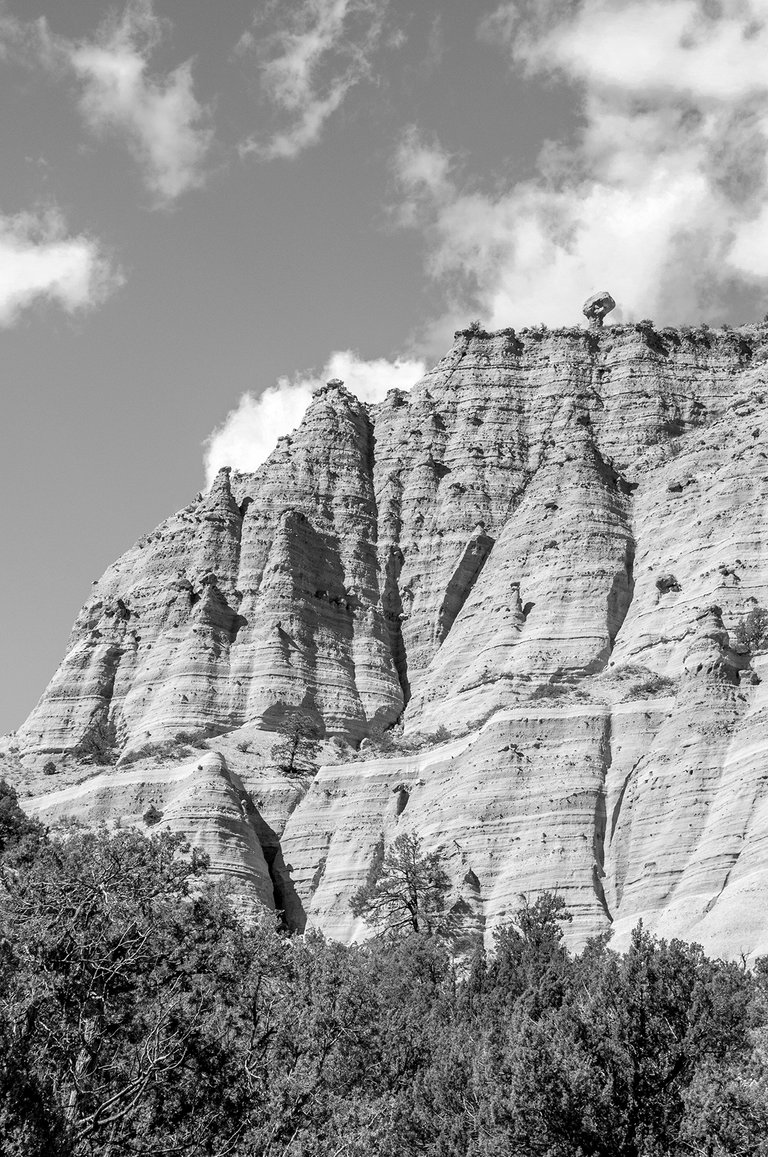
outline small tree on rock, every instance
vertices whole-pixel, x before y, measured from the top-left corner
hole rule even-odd
[[[354,915],[362,917],[369,924],[380,931],[411,932],[432,935],[440,931],[444,921],[445,898],[450,886],[449,878],[442,866],[440,852],[424,853],[418,835],[403,833],[397,837],[390,848],[375,857],[366,882],[352,897],[351,906]]]
[[[317,725],[308,713],[299,711],[293,714],[278,724],[279,741],[272,746],[272,757],[283,774],[293,777],[315,776],[318,768],[317,758],[320,750],[320,745]]]
[[[736,627],[733,633],[736,642],[747,645],[753,653],[765,649],[768,644],[768,609],[756,605]]]

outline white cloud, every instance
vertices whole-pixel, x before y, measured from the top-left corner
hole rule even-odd
[[[22,213],[11,216],[0,216],[0,325],[9,326],[17,319],[20,312],[41,300],[54,302],[70,313],[96,305],[122,281],[121,276],[110,264],[96,241],[84,235],[68,236],[64,221],[58,212],[50,210],[40,214]]]
[[[429,271],[443,286],[453,312],[464,317],[479,311],[491,326],[544,321],[555,325],[580,319],[581,301],[596,289],[608,288],[621,305],[615,317],[689,321],[713,311],[721,317],[735,279],[749,284],[768,275],[768,250],[759,244],[768,234],[766,157],[768,145],[768,0],[580,0],[522,0],[502,6],[481,28],[484,36],[505,47],[514,70],[560,76],[580,89],[583,125],[575,141],[542,150],[540,178],[488,192],[462,177],[459,165],[434,143],[425,143],[413,129],[405,135],[395,163],[403,194],[399,210],[400,223],[423,230]]]
[[[97,135],[113,135],[123,141],[141,168],[144,182],[157,205],[168,206],[184,192],[201,185],[205,179],[204,164],[212,139],[209,110],[198,102],[193,91],[191,60],[163,76],[150,76],[151,57],[166,31],[167,23],[156,16],[151,0],[130,0],[120,17],[109,17],[93,38],[75,41],[56,34],[50,29],[45,18],[26,23],[0,13],[0,55],[4,52],[29,65],[41,65],[57,76],[74,76],[79,87],[79,108],[88,127]]]
[[[242,37],[238,47],[241,52],[254,55],[258,63],[261,86],[269,102],[286,123],[265,140],[254,135],[240,144],[241,155],[253,153],[265,159],[292,158],[318,141],[328,119],[340,106],[353,86],[370,74],[370,57],[380,41],[388,0],[301,0],[279,13],[286,22],[270,32],[263,31],[259,21]]]
[[[768,88],[765,63],[768,50],[768,5],[762,0],[720,0],[709,4],[696,0],[636,0],[614,3],[605,0],[590,0],[569,5],[565,18],[549,5],[549,18],[555,20],[547,26],[547,5],[538,4],[533,20],[524,20],[517,33],[511,24],[511,36],[516,56],[537,70],[561,69],[566,75],[588,82],[643,93],[652,90],[690,94],[696,99],[734,100]],[[498,18],[504,19],[504,8],[489,22],[490,30]]]
[[[242,396],[237,407],[228,414],[223,424],[212,432],[205,445],[205,472],[208,486],[222,466],[231,466],[242,471],[253,471],[264,462],[274,448],[278,438],[293,431],[300,422],[311,400],[313,390],[328,380],[340,378],[348,389],[362,401],[372,403],[381,402],[391,388],[408,389],[425,373],[426,367],[421,360],[397,358],[393,362],[383,358],[364,361],[351,350],[335,352],[319,375],[298,375],[292,379],[283,378],[257,396],[247,393]]]
[[[168,204],[186,191],[202,184],[204,179],[203,165],[212,137],[207,111],[194,97],[190,60],[160,80],[148,77],[149,59],[162,34],[162,24],[153,11],[151,0],[135,0],[128,5],[119,21],[107,24],[95,41],[76,44],[58,43],[83,86],[80,105],[87,124],[98,133],[112,132],[122,136],[142,168],[146,186],[160,203]]]

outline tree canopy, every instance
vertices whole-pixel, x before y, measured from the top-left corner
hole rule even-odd
[[[382,849],[372,889],[389,877],[400,890],[399,906],[383,906],[385,934],[349,948],[312,933],[294,937],[279,931],[271,914],[244,925],[224,890],[209,879],[205,860],[170,833],[71,829],[53,835],[26,818],[6,784],[0,802],[0,1150],[9,1157],[405,1157],[768,1157],[768,961],[751,969],[710,958],[696,945],[656,939],[639,926],[621,955],[604,935],[573,955],[563,937],[569,915],[561,898],[547,894],[526,898],[487,953],[479,943],[470,959],[455,960],[448,937],[433,934],[441,918],[442,868],[412,839]]]

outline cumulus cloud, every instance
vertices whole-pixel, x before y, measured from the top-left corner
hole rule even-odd
[[[162,77],[150,75],[150,60],[168,26],[156,15],[151,0],[130,0],[120,17],[109,17],[93,38],[75,41],[56,34],[44,18],[25,23],[0,12],[0,43],[5,53],[28,64],[41,64],[55,75],[74,77],[79,87],[79,106],[85,123],[97,136],[112,135],[124,142],[140,166],[144,182],[157,205],[167,206],[183,193],[204,183],[204,164],[212,139],[209,110],[198,102],[193,91],[191,60]]]
[[[723,316],[734,282],[759,288],[768,276],[768,70],[768,0],[526,0],[501,6],[481,27],[482,36],[505,48],[512,69],[530,75],[556,77],[578,88],[584,123],[574,141],[544,146],[536,178],[489,192],[478,186],[440,146],[411,129],[404,136],[395,162],[402,193],[400,223],[421,229],[426,239],[429,271],[443,285],[453,311],[481,311],[490,326],[535,322],[561,323],[578,318],[582,299],[597,289],[608,288],[621,304],[617,317],[657,316],[659,320],[680,322],[711,314]]]
[[[348,389],[362,401],[373,403],[383,400],[388,390],[395,388],[407,390],[425,373],[426,367],[421,360],[397,358],[393,362],[382,358],[365,361],[350,350],[335,352],[320,374],[297,375],[293,379],[283,378],[256,397],[249,392],[242,396],[237,407],[228,414],[222,425],[212,432],[205,445],[205,472],[208,486],[222,466],[231,466],[242,471],[253,471],[267,459],[280,436],[290,433],[300,422],[311,400],[313,389],[333,378],[340,378]]]
[[[240,39],[239,51],[256,59],[262,89],[269,103],[285,123],[266,139],[254,135],[241,143],[241,155],[253,153],[264,159],[293,158],[318,141],[328,119],[340,106],[352,87],[371,74],[370,57],[380,42],[388,0],[301,0],[280,10],[281,24],[270,30],[265,29],[261,19],[256,18],[253,27]]]
[[[7,327],[16,321],[21,311],[40,301],[54,302],[70,313],[96,305],[121,282],[120,274],[112,267],[96,241],[84,235],[70,236],[62,216],[55,209],[40,213],[24,213],[8,216],[0,215],[0,325]]]

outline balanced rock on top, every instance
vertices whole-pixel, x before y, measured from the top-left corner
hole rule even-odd
[[[588,298],[583,307],[583,313],[588,319],[591,325],[598,326],[602,326],[604,317],[615,308],[616,303],[608,291],[601,291]]]

